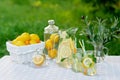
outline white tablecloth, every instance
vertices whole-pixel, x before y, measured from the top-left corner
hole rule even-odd
[[[97,74],[93,76],[86,76],[82,73],[76,73],[74,72],[70,69],[63,68],[59,66],[54,62],[53,61],[49,61],[49,65],[47,66],[42,67],[38,68],[32,67],[34,66],[19,64],[17,64],[11,61],[10,56],[4,56],[4,57],[0,59],[0,80],[120,80],[120,56],[110,56],[106,57],[105,61],[101,63],[97,64]]]

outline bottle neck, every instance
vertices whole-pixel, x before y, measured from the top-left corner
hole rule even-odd
[[[49,26],[48,24],[48,27],[53,28],[56,26],[54,24],[50,24]]]
[[[58,27],[53,24],[52,26],[51,24],[49,25],[45,28],[45,33],[50,33],[57,32],[58,31]]]

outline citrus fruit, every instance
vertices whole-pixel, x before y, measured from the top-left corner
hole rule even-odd
[[[77,49],[75,47],[75,43],[70,37],[69,41],[70,39],[70,46],[74,54],[75,53],[77,52]]]
[[[30,34],[26,32],[25,32],[21,34],[21,37],[23,41],[31,40],[30,39]]]
[[[20,46],[24,46],[26,44],[22,41],[17,41],[13,43],[15,44],[13,45]]]
[[[40,40],[36,40],[37,44],[38,43],[42,42]]]
[[[38,35],[36,34],[30,34],[30,39],[33,40],[39,41],[40,39]]]
[[[53,43],[51,39],[48,39],[45,43],[46,50],[47,49],[49,50],[53,48]]]
[[[30,40],[30,44],[35,44],[38,43],[34,40]]]
[[[69,39],[65,39],[59,44],[58,51],[57,62],[60,62],[62,58],[66,58],[71,56],[72,55],[72,51],[70,47],[70,44]]]
[[[39,36],[36,34],[30,34],[26,32],[25,32],[20,35],[15,39],[11,42],[13,44],[17,46],[27,45],[32,44],[40,43],[41,42]]]
[[[77,49],[75,47],[73,51],[74,54],[77,53]]]
[[[56,33],[55,33],[51,35],[50,38],[54,43],[57,43],[59,40],[59,35]]]
[[[25,41],[20,37],[22,36],[19,36],[14,40],[19,41]]]
[[[26,42],[25,40],[25,45],[29,45],[30,43],[30,41],[28,39]]]
[[[88,57],[86,57],[84,58],[82,64],[83,62],[83,67],[88,68],[94,67],[94,63],[92,59]]]
[[[43,64],[45,60],[44,56],[40,55],[37,55],[33,57],[33,63],[37,66],[41,66]]]
[[[18,41],[15,39],[10,43],[14,44]]]
[[[54,58],[57,56],[57,50],[55,49],[50,50],[48,52],[48,56],[53,59]]]

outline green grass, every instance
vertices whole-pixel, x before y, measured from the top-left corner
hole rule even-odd
[[[4,56],[9,54],[6,49],[6,41],[11,40],[12,40],[19,35],[24,32],[35,33],[39,35],[42,41],[43,39],[43,33],[44,27],[45,27],[49,24],[46,22],[50,19],[54,19],[56,23],[57,27],[58,25],[60,29],[66,29],[72,27],[79,27],[79,31],[84,28],[83,27],[81,21],[81,16],[83,15],[87,15],[91,17],[92,18],[94,18],[94,14],[90,14],[90,10],[92,10],[92,7],[88,7],[91,5],[87,5],[84,7],[82,6],[86,4],[82,4],[80,0],[64,0],[66,1],[58,0],[41,0],[41,4],[39,7],[35,7],[31,5],[33,0],[31,0],[31,3],[26,5],[21,5],[13,3],[12,0],[0,0],[0,57]],[[110,50],[109,54],[114,55],[120,55],[120,50],[119,48],[120,44],[120,40],[115,41],[111,42],[108,46],[110,49]],[[91,49],[91,46],[89,45],[86,47],[89,49]],[[100,17],[102,17],[103,16],[99,14],[97,15]],[[77,33],[77,38],[81,38],[78,35]],[[103,17],[104,19],[105,17],[105,16]]]

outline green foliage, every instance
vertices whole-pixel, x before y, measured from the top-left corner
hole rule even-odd
[[[15,4],[23,5],[30,4],[30,0],[10,0]]]
[[[118,18],[115,18],[112,23],[112,24],[108,26],[111,26],[107,28],[106,25],[107,27],[106,20],[102,20],[98,18],[97,17],[97,22],[96,20],[94,21],[88,21],[88,17],[86,17],[85,20],[86,26],[87,26],[83,34],[85,34],[85,37],[86,35],[89,41],[88,42],[92,44],[94,47],[94,49],[100,50],[104,52],[104,53],[108,50],[105,46],[106,44],[111,42],[113,39],[117,39],[120,38],[119,34],[120,32],[120,26],[118,25],[119,21]]]
[[[81,20],[81,16],[86,15],[87,15],[92,19],[94,19],[94,15],[95,16],[101,16],[101,18],[113,17],[114,16],[109,13],[107,14],[100,10],[101,12],[96,13],[95,15],[93,13],[89,12],[94,9],[91,5],[92,4],[86,4],[84,3],[80,0],[39,0],[40,1],[39,7],[33,7],[33,3],[38,0],[0,0],[0,57],[4,56],[9,54],[6,49],[6,41],[11,40],[12,40],[20,34],[24,32],[35,33],[39,35],[42,41],[43,39],[43,33],[44,27],[45,27],[49,24],[46,22],[50,19],[54,19],[56,23],[57,27],[58,25],[60,29],[67,29],[71,27],[78,27],[78,32],[76,33],[77,39],[82,38],[87,39],[84,37],[79,37],[79,33],[83,28],[84,30],[84,25]],[[115,54],[119,55],[120,49],[119,51],[120,40],[116,41],[114,41],[107,45],[110,49],[110,54],[117,55]],[[87,48],[87,49],[91,49],[92,47],[91,45],[85,44]],[[119,8],[117,9],[118,11],[116,12],[119,12]],[[79,45],[78,46],[79,48]],[[113,46],[115,47],[112,47]]]
[[[96,15],[96,14],[101,12],[101,11],[109,15],[111,14],[112,15],[118,16],[119,18],[120,14],[119,15],[120,11],[120,0],[82,0],[83,2],[91,4],[91,5],[93,8],[93,10],[91,12]],[[104,16],[104,15],[103,14],[103,16]]]

